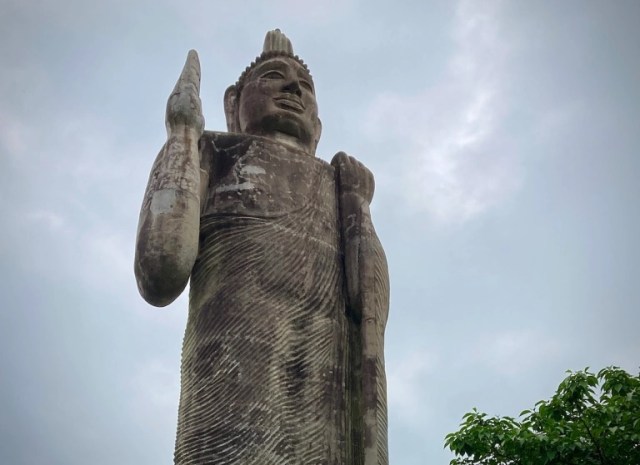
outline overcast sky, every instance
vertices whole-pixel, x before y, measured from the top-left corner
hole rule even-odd
[[[0,463],[10,465],[171,465],[179,389],[179,358],[188,302],[185,295],[165,309],[152,308],[138,295],[132,269],[137,217],[149,169],[165,138],[164,107],[190,48],[198,49],[202,66],[202,97],[207,129],[225,129],[221,95],[260,51],[265,32],[278,26],[286,33],[314,76],[324,132],[317,154],[326,161],[342,149],[369,166],[378,180],[372,214],[390,264],[392,299],[386,335],[391,464],[447,464],[451,456],[443,447],[444,434],[456,430],[463,414],[475,407],[490,414],[513,415],[552,395],[566,371],[617,365],[637,375],[640,356],[640,246],[640,1],[444,1],[282,0],[237,2],[158,0],[0,0]]]

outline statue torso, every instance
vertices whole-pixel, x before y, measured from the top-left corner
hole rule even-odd
[[[203,211],[203,215],[224,213],[229,214],[256,215],[262,217],[270,217],[290,213],[313,201],[315,207],[334,212],[336,207],[334,169],[329,163],[305,153],[263,137],[225,133],[205,132],[200,142],[201,166],[209,175],[209,182]],[[335,223],[330,228],[335,231]]]
[[[217,464],[333,464],[344,463],[344,445],[346,440],[345,395],[345,372],[348,368],[347,339],[349,330],[345,315],[342,268],[333,167],[326,162],[265,138],[244,135],[205,132],[200,142],[201,166],[208,172],[208,184],[201,217],[199,254],[192,273],[189,316],[183,348],[182,386],[176,463],[190,463],[200,454]]]

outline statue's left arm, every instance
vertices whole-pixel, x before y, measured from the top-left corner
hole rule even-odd
[[[361,353],[360,358],[361,374],[361,405],[357,410],[362,411],[362,446],[357,448],[362,455],[364,465],[388,465],[387,432],[386,380],[384,369],[384,333],[389,307],[389,281],[386,257],[371,221],[370,206],[375,187],[372,173],[360,162],[340,151],[331,162],[336,170],[337,193],[338,197],[347,295],[347,313],[359,329]]]

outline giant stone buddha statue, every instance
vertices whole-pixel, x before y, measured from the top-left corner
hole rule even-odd
[[[372,173],[354,158],[338,152],[330,164],[314,156],[321,131],[313,80],[306,65],[294,54],[290,40],[278,30],[267,32],[263,52],[241,75],[237,83],[226,90],[224,101],[228,132],[205,132],[199,95],[200,67],[196,51],[191,51],[167,106],[166,121],[168,137],[153,165],[140,214],[134,267],[139,289],[146,301],[155,306],[169,305],[190,282],[189,312],[182,353],[181,389],[175,457],[175,464],[261,465],[387,465],[387,421],[383,339],[388,310],[389,289],[386,259],[371,222],[369,207],[375,189]]]

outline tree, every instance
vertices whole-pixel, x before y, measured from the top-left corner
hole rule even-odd
[[[459,431],[446,435],[445,446],[457,455],[449,465],[640,465],[640,375],[635,377],[616,367],[608,367],[595,374],[588,370],[572,372],[562,381],[553,397],[548,401],[538,401],[533,409],[521,412],[518,420],[511,417],[489,417],[475,409],[464,415]]]

